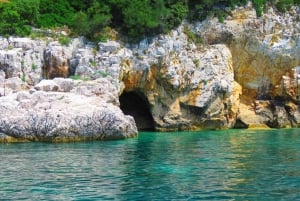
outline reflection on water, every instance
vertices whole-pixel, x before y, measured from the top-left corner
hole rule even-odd
[[[1,169],[0,178],[0,199],[9,200],[296,200],[300,200],[300,134],[299,129],[258,131],[244,130],[162,133],[141,133],[138,138],[120,141],[58,144],[37,143],[23,144],[0,144]]]

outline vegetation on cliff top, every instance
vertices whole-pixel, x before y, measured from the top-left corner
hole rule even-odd
[[[44,28],[51,28],[64,26],[68,26],[72,30],[74,34],[83,35],[94,40],[102,40],[106,38],[110,28],[114,28],[131,40],[138,40],[144,37],[167,32],[181,23],[183,19],[196,20],[203,19],[210,14],[218,17],[220,21],[227,15],[226,8],[246,4],[249,0],[204,0],[200,1],[196,0],[57,0],[53,1],[49,0],[0,0],[0,35],[14,35],[25,36],[31,33],[31,27]],[[276,6],[279,11],[283,11],[288,10],[294,4],[300,4],[300,0],[272,0],[267,2],[266,0],[252,0],[259,17],[262,14],[268,3]]]

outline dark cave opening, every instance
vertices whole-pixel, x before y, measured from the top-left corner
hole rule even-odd
[[[125,92],[119,97],[120,103],[120,107],[124,114],[133,116],[139,131],[154,131],[155,129],[155,123],[152,115],[150,109],[150,105],[146,96],[142,93],[134,91],[130,92]]]

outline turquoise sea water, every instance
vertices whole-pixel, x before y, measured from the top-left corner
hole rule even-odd
[[[210,131],[194,132],[158,133],[141,132],[138,138],[116,141],[98,142],[64,143],[59,144],[39,143],[0,144],[0,200],[103,200],[228,200],[300,200],[300,129],[289,129],[287,130],[255,131],[251,130]]]

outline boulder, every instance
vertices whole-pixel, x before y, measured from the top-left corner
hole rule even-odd
[[[55,78],[54,77],[53,82],[58,85],[58,91],[65,92],[69,92],[74,88],[75,84],[74,80],[73,80],[69,78],[66,79],[62,78]]]
[[[30,93],[27,91],[18,92],[7,96],[1,97],[0,114],[0,141],[48,141],[52,142],[67,141],[90,140],[104,140],[121,139],[129,137],[133,137],[137,135],[137,129],[134,120],[131,116],[124,115],[118,106],[109,99],[117,93],[106,96],[100,96],[96,94],[88,96],[67,92],[53,92],[53,86],[60,88],[53,80],[42,81],[44,87],[39,88],[44,91],[33,91]],[[96,89],[101,90],[102,86],[106,90],[111,90],[112,94],[114,87],[109,83],[102,80],[89,85],[94,87],[91,91]],[[84,86],[89,86],[85,83],[78,83],[77,87]]]
[[[48,92],[53,91],[58,91],[59,87],[60,86],[53,81],[55,80],[42,80],[41,82],[34,86],[34,88],[35,90]]]
[[[61,77],[65,78],[69,76],[70,75],[69,70],[70,72],[69,65],[69,60],[72,56],[72,52],[67,48],[62,46],[55,41],[55,42],[49,44],[45,50],[44,53],[44,61],[45,63],[43,69],[44,73],[44,77],[48,79],[52,79],[56,77]]]

